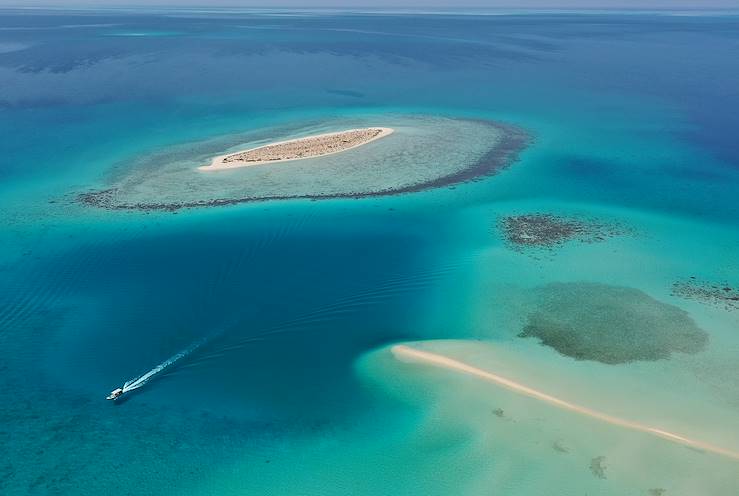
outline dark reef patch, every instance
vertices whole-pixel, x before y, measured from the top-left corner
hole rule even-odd
[[[553,283],[535,290],[536,306],[519,337],[525,338],[532,337],[538,338],[542,344],[553,348],[563,355],[579,360],[590,360],[608,364],[619,364],[642,360],[651,361],[669,358],[672,353],[677,352],[694,354],[703,350],[708,342],[708,334],[698,327],[688,313],[677,307],[657,301],[642,291],[632,288],[585,282],[575,283]]]
[[[690,279],[674,283],[672,287],[672,294],[679,297],[696,301],[702,303],[716,306],[728,311],[739,310],[739,288],[732,286],[727,283],[715,283],[699,280],[692,276]]]
[[[523,252],[528,249],[551,250],[570,241],[577,241],[583,243],[592,243],[604,241],[609,238],[630,233],[630,229],[616,223],[610,223],[590,218],[581,218],[557,216],[549,213],[534,213],[522,215],[502,217],[498,222],[499,228],[502,232],[508,245],[514,250]]]
[[[569,449],[567,447],[561,440],[557,440],[552,443],[552,447],[554,451],[564,454],[569,453]]]
[[[592,459],[590,465],[590,469],[592,474],[596,477],[600,479],[607,479],[606,475],[605,456],[599,456]]]

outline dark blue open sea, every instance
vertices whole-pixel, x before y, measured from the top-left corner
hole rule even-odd
[[[0,10],[0,495],[522,495],[737,495],[739,480],[739,15],[718,12],[456,13],[200,10],[4,10]],[[475,180],[402,194],[353,198],[273,200],[174,210],[109,209],[80,202],[80,194],[108,189],[123,177],[153,198],[178,196],[178,176],[158,171],[157,157],[209,153],[242,135],[359,118],[379,123],[399,116],[502,122],[527,132],[531,142],[505,170]],[[658,430],[649,432],[586,415],[457,370],[397,358],[395,343],[432,350],[581,406]],[[541,246],[505,236],[530,218],[564,221]],[[150,371],[150,378],[115,402],[104,401],[109,391]],[[410,150],[397,160],[398,181],[420,159]],[[197,195],[198,183],[182,182],[182,195]],[[688,443],[660,434],[663,430],[697,442]],[[437,165],[425,157],[420,175]],[[450,157],[465,156],[449,142]]]

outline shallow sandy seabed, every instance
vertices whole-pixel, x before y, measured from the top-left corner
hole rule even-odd
[[[730,494],[737,481],[736,471],[739,446],[732,433],[737,428],[733,411],[707,403],[701,394],[688,395],[655,384],[647,386],[643,375],[647,369],[633,368],[620,370],[576,361],[525,344],[459,340],[444,340],[403,343],[384,347],[365,356],[358,364],[359,373],[397,398],[428,410],[429,424],[421,430],[465,432],[476,442],[469,450],[488,454],[478,473],[480,487],[498,487],[507,480],[506,474],[524,469],[527,475],[520,486],[508,487],[507,494],[536,494],[550,485],[580,493],[607,494],[653,494],[663,489],[665,495]],[[696,384],[687,383],[684,390],[692,390]]]

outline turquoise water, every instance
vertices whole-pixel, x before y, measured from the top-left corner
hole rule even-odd
[[[0,354],[0,491],[4,494],[507,494],[736,494],[737,461],[577,416],[458,373],[395,360],[387,347],[396,342],[417,343],[588,407],[739,451],[738,310],[673,294],[673,284],[690,279],[739,286],[738,187],[739,19],[731,15],[511,14],[498,16],[240,12],[0,11]],[[202,145],[294,122],[381,117],[411,115],[505,122],[527,130],[535,139],[512,167],[482,180],[404,195],[355,199],[273,201],[171,212],[113,211],[82,205],[76,196],[126,177],[158,177],[147,158],[170,150],[202,152]],[[520,335],[542,289],[555,282],[632,288],[685,312],[707,336],[706,346],[694,353],[672,353],[668,359],[611,364],[573,358]],[[548,250],[513,250],[497,227],[502,217],[532,213],[593,217],[629,227],[626,234],[594,243],[567,242]],[[189,354],[115,405],[104,400],[105,394],[197,343]]]

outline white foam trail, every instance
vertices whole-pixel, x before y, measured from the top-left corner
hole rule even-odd
[[[134,379],[125,382],[122,389],[124,394],[126,393],[139,388],[143,386],[147,383],[154,377],[173,365],[180,360],[190,354],[208,341],[209,336],[194,343],[187,348],[174,355],[152,369],[140,376]]]

